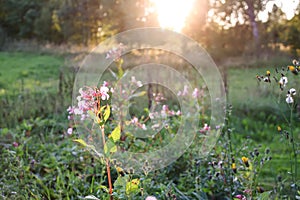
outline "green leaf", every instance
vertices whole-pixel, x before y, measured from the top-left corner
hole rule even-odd
[[[126,183],[126,193],[127,195],[133,193],[137,192],[139,188],[139,186],[140,180],[138,179],[132,179],[132,180]]]
[[[104,146],[104,153],[106,154],[113,153],[117,151],[117,147],[112,139],[111,139],[107,140],[107,141]]]
[[[143,91],[135,93],[128,98],[130,99],[136,97],[140,97],[145,95],[147,92],[146,91]]]
[[[121,176],[118,176],[118,177],[114,183],[113,186],[114,184],[114,188],[124,188],[126,184],[127,180],[128,177],[124,176],[125,177]]]
[[[104,190],[105,192],[109,193],[109,188],[108,190],[107,186],[103,185],[100,185],[99,188]]]
[[[85,148],[87,145],[87,144],[84,140],[80,139],[74,139],[73,141],[78,143],[84,146]]]
[[[106,122],[110,115],[110,107],[111,106],[107,105],[105,110],[104,113],[104,122]]]
[[[119,141],[121,136],[121,128],[119,124],[112,132],[110,136],[108,137],[111,137],[115,143],[116,142]]]

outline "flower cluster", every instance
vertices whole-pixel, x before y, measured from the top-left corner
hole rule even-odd
[[[68,114],[68,119],[70,120],[74,120],[74,116],[80,116],[80,120],[82,121],[88,118],[88,111],[92,111],[96,112],[99,108],[101,100],[109,100],[110,96],[110,94],[108,94],[113,92],[113,90],[108,88],[108,83],[104,82],[102,86],[99,87],[101,88],[93,87],[95,88],[87,87],[88,86],[79,89],[79,96],[77,96],[77,102],[78,102],[76,106],[69,106],[67,110]],[[73,133],[73,129],[74,128],[70,127],[67,130],[67,134],[70,135]]]
[[[122,54],[122,53],[125,49],[125,46],[121,43],[117,46],[119,47],[116,47],[108,51],[106,55],[106,59],[110,59],[111,57],[114,61],[118,61],[121,58]]]
[[[137,117],[133,117],[132,121],[131,119],[131,124],[132,124],[144,130],[147,130],[147,128],[145,124],[140,123]]]
[[[88,117],[88,113],[86,113],[90,110],[96,110],[100,104],[99,104],[101,100],[108,100],[110,97],[109,93],[110,91],[108,87],[107,86],[107,82],[103,82],[105,83],[99,88],[95,87],[95,88],[88,87],[80,88],[79,91],[80,95],[77,98],[78,103],[77,106],[70,106],[67,110],[69,115],[67,119],[72,120],[74,115],[78,115],[81,116],[81,120],[83,120],[87,118]]]
[[[287,71],[291,71],[294,75],[298,75],[300,71],[300,62],[296,60],[293,60],[293,65],[290,65],[286,67],[288,68],[282,67],[279,71],[276,67],[276,70],[275,68],[276,74],[280,74],[280,78],[273,76],[274,79],[277,84],[278,82],[281,91],[283,91],[286,86],[288,82],[288,77],[287,79],[286,73]],[[286,103],[290,104],[294,103],[294,98],[293,98],[296,94],[296,90],[293,88],[292,88],[288,90],[286,97]],[[271,83],[271,72],[268,70],[266,73],[266,75],[256,75],[256,77],[259,82],[263,81],[264,82]]]
[[[211,128],[210,127],[208,124],[204,124],[204,126],[200,129],[200,133],[204,134],[208,132],[208,130],[209,132]]]

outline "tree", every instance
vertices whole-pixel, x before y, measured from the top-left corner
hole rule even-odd
[[[290,21],[286,20],[284,24],[282,24],[282,30],[280,33],[280,37],[283,42],[284,40],[283,44],[287,46],[290,46],[291,49],[293,54],[296,56],[297,54],[297,50],[300,49],[300,14],[298,14],[291,20]]]
[[[225,26],[230,27],[230,26],[234,26],[237,24],[243,23],[247,25],[251,28],[254,47],[256,52],[259,53],[259,43],[260,37],[258,21],[259,20],[257,16],[260,11],[264,10],[267,1],[259,0],[243,0],[239,1],[233,0],[215,0],[213,5],[213,9],[215,12],[217,16],[217,20],[219,20],[223,22]]]

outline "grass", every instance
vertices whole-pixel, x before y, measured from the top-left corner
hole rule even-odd
[[[51,54],[27,53],[25,52],[0,52],[0,101],[1,99],[0,108],[1,112],[0,123],[0,127],[14,127],[24,119],[50,116],[56,113],[64,107],[66,95],[64,95],[64,91],[68,90],[68,96],[73,85],[68,85],[67,79],[70,79],[71,74],[66,69],[63,57]]]
[[[60,80],[59,76],[61,68],[64,64],[64,58],[60,56],[18,52],[0,52],[0,107],[3,116],[0,120],[0,138],[1,168],[8,169],[0,179],[0,194],[12,198],[39,199],[43,198],[50,199],[54,198],[77,199],[96,191],[100,184],[106,184],[102,174],[103,165],[94,162],[92,157],[74,144],[70,138],[66,138],[65,132],[68,126],[65,110],[70,101],[62,103],[56,101],[60,82],[68,81],[66,92],[72,90],[72,79]],[[260,143],[262,151],[269,146],[273,158],[260,173],[259,182],[268,189],[272,189],[274,181],[279,174],[286,175],[290,167],[287,145],[281,145],[285,142],[276,129],[277,125],[284,127],[284,120],[279,108],[284,108],[283,114],[289,110],[285,103],[278,104],[273,100],[278,98],[279,87],[271,87],[263,83],[257,84],[256,74],[264,75],[267,69],[274,73],[277,60],[280,67],[289,64],[286,60],[275,59],[268,63],[259,62],[248,66],[228,68],[228,77],[229,93],[228,100],[233,106],[232,126],[233,130],[233,144],[237,149],[249,136],[254,142],[251,147],[256,148]],[[290,74],[288,77],[291,85],[299,86],[299,78]],[[21,145],[16,148],[12,147],[12,142],[17,142]],[[53,112],[57,113],[59,117],[53,118]],[[57,103],[62,108],[57,112]],[[300,132],[299,128],[295,128],[295,132]],[[164,175],[157,181],[163,181]],[[174,174],[182,173],[175,170]],[[299,87],[295,89],[300,92]]]
[[[51,55],[41,55],[32,53],[16,52],[0,52],[0,95],[7,94],[15,94],[27,90],[31,91],[35,90],[50,89],[58,89],[58,80],[59,70],[62,65],[64,65],[64,59],[65,58]]]

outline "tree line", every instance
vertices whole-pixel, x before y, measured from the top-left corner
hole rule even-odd
[[[86,45],[99,43],[106,38],[119,32],[132,28],[158,26],[157,18],[155,13],[149,13],[145,14],[147,7],[152,5],[150,0],[0,0],[0,43],[7,37],[18,39],[35,39],[42,42],[45,41],[60,44],[64,43],[81,44]],[[220,0],[196,0],[194,7],[188,19],[183,33],[200,42],[207,48],[214,52],[233,56],[242,52],[254,53],[260,51],[279,48],[280,45],[284,45],[289,46],[294,53],[300,48],[300,17],[298,12],[292,20],[287,20],[284,14],[279,7],[274,6],[273,11],[269,13],[268,21],[263,23],[257,17],[259,12],[265,9],[268,1],[260,0],[240,0],[242,1],[228,0],[224,1]],[[237,21],[233,22],[232,18],[240,17],[243,21]],[[209,16],[208,13],[213,11],[213,16]]]

